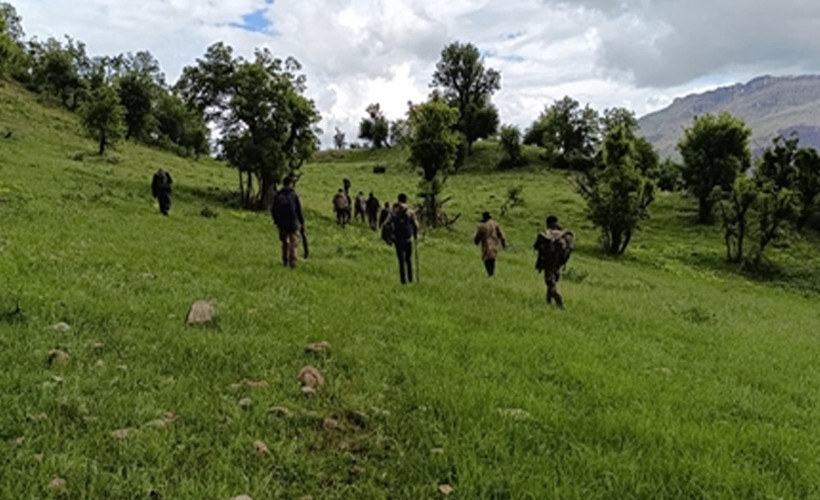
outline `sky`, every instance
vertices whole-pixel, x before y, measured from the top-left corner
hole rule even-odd
[[[331,147],[335,127],[344,131],[349,142],[356,139],[359,123],[369,103],[380,103],[389,120],[405,117],[408,101],[421,102],[427,97],[432,74],[444,46],[455,41],[475,44],[485,56],[485,66],[501,72],[501,89],[493,98],[503,123],[527,128],[545,107],[566,95],[595,108],[626,107],[641,115],[666,107],[676,97],[749,80],[762,74],[785,75],[820,72],[820,3],[815,0],[499,0],[60,0],[3,0],[12,3],[22,17],[27,37],[60,37],[67,34],[86,43],[91,56],[148,50],[159,60],[169,82],[174,83],[185,65],[193,65],[211,43],[222,40],[247,57],[258,47],[268,47],[277,57],[293,56],[302,63],[308,86],[307,93],[322,114],[322,147]]]

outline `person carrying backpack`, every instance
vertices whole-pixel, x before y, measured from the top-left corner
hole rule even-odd
[[[570,231],[565,231],[559,226],[557,216],[551,215],[546,220],[546,229],[538,235],[533,247],[538,253],[536,264],[536,269],[539,273],[543,271],[547,289],[546,298],[548,305],[554,300],[559,308],[564,308],[563,300],[557,288],[557,284],[560,279],[562,269],[568,261],[574,247],[574,233]]]
[[[161,168],[152,176],[152,196],[158,200],[160,211],[163,215],[167,216],[171,206],[171,196],[173,180],[168,172]]]
[[[507,242],[504,234],[498,223],[492,219],[490,213],[485,211],[482,215],[482,220],[477,229],[473,240],[476,245],[481,245],[481,256],[484,263],[486,271],[489,277],[494,276],[496,260],[501,248],[507,249]]]
[[[271,214],[279,232],[279,238],[282,244],[282,257],[284,265],[294,268],[298,259],[297,250],[300,236],[300,230],[303,231],[305,223],[298,194],[294,191],[294,181],[292,177],[287,177],[283,183],[283,188],[276,193],[271,209]]]
[[[407,194],[401,193],[398,197],[398,202],[394,205],[382,227],[382,238],[389,244],[394,244],[399,264],[399,271],[401,284],[413,283],[413,271],[412,264],[413,242],[417,240],[419,224],[414,211],[407,205]]]

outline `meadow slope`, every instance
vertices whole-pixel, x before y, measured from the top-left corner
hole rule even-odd
[[[463,214],[453,229],[424,234],[420,247],[421,283],[400,287],[393,251],[364,226],[335,227],[329,200],[346,175],[356,190],[373,191],[384,201],[402,191],[414,194],[417,180],[398,152],[327,154],[306,166],[298,188],[306,209],[312,256],[293,271],[281,267],[278,243],[268,214],[240,211],[223,203],[236,183],[236,172],[210,160],[191,161],[129,143],[100,159],[71,114],[44,106],[18,86],[0,83],[0,130],[14,129],[12,139],[0,139],[0,420],[0,498],[180,498],[225,499],[245,493],[255,498],[440,498],[443,483],[454,488],[450,498],[541,499],[820,498],[820,265],[817,238],[810,237],[771,253],[771,268],[765,279],[746,276],[723,264],[719,231],[693,225],[693,203],[679,195],[662,194],[625,257],[615,260],[602,256],[580,200],[563,174],[540,166],[517,172],[490,172],[494,145],[478,144],[478,160],[446,183],[450,212]],[[533,271],[532,241],[549,212],[578,233],[579,245],[562,286],[567,310],[545,307],[543,279]],[[496,278],[487,279],[471,238],[481,210],[497,212],[509,187],[522,185],[526,204],[499,218],[512,245],[500,258]],[[161,165],[175,176],[175,196],[170,218],[161,218],[149,193],[150,175]],[[196,298],[215,301],[219,321],[211,329],[184,326],[186,309]],[[303,397],[295,375],[308,363],[320,368],[327,381],[314,397]],[[325,339],[333,346],[329,354],[307,355],[305,345]],[[71,355],[64,364],[47,362],[53,348]],[[65,479],[65,489],[48,488],[53,477]],[[371,174],[376,162],[389,167],[386,175]],[[24,315],[3,315],[19,302]],[[215,219],[199,215],[204,206],[219,214]],[[71,327],[62,333],[51,327],[62,320]]]

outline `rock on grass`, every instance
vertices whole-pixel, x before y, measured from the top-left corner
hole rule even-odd
[[[198,300],[192,304],[188,312],[186,321],[188,325],[204,325],[212,323],[215,315],[215,310],[213,304],[204,300]]]

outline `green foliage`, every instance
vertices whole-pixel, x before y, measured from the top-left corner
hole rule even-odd
[[[409,161],[418,168],[422,178],[420,186],[421,190],[420,195],[424,199],[422,219],[432,226],[438,225],[438,211],[439,207],[437,198],[441,191],[446,176],[453,167],[459,142],[459,134],[452,130],[458,119],[458,111],[447,104],[438,94],[434,94],[428,102],[411,106],[408,112],[408,122],[411,133],[408,139],[410,154]]]
[[[90,97],[83,105],[80,110],[81,119],[86,130],[98,143],[99,155],[103,155],[107,147],[112,146],[124,136],[124,125],[125,109],[121,106],[116,88],[110,84],[104,84],[93,91]]]
[[[634,111],[624,108],[617,107],[604,110],[603,114],[600,118],[600,130],[603,137],[621,126],[629,131],[634,135],[638,127],[638,120],[635,115]]]
[[[335,131],[334,137],[333,137],[335,148],[340,150],[345,148],[346,146],[345,133],[338,128],[336,128]]]
[[[65,107],[75,111],[83,102],[90,90],[93,65],[86,53],[85,44],[66,37],[65,45],[54,38],[50,38],[42,43],[36,40],[30,41],[28,49],[31,65],[30,87],[37,91],[46,93],[54,97]]]
[[[158,135],[158,144],[163,147],[174,150],[182,156],[194,156],[207,155],[210,151],[209,138],[210,132],[199,112],[186,106],[182,99],[175,94],[164,92],[160,93],[153,111],[153,121],[155,122]]]
[[[657,176],[657,185],[660,190],[670,192],[674,192],[682,190],[684,187],[682,176],[682,166],[674,161],[670,158],[666,158],[658,165]]]
[[[794,159],[794,163],[797,169],[796,189],[800,197],[801,208],[800,215],[797,222],[798,229],[802,229],[813,214],[817,212],[820,201],[820,155],[814,148],[801,148],[796,151]]]
[[[500,208],[500,212],[502,216],[505,216],[514,208],[522,206],[526,203],[522,196],[523,190],[523,185],[516,185],[508,188],[505,201]]]
[[[125,139],[138,138],[143,140],[147,139],[149,130],[153,128],[151,124],[155,90],[151,81],[132,74],[120,79],[118,83],[121,102],[126,111],[125,119],[126,127]]]
[[[578,170],[582,171],[590,169],[598,145],[599,121],[597,112],[588,105],[582,109],[579,103],[568,96],[566,96],[546,108],[531,126],[525,135],[524,140],[525,144],[537,145],[545,149],[545,159],[553,164],[557,168]]]
[[[499,147],[504,154],[498,163],[498,168],[512,168],[524,166],[528,163],[523,155],[521,141],[521,131],[516,127],[511,125],[502,127],[499,134]]]
[[[361,120],[359,128],[359,138],[368,141],[374,149],[380,149],[388,145],[390,130],[389,123],[381,110],[380,105],[376,103],[368,106],[366,110],[368,116]]]
[[[234,167],[247,174],[247,184],[239,183],[240,191],[245,205],[266,206],[275,187],[285,175],[297,171],[318,147],[315,125],[321,119],[314,103],[303,95],[305,90],[305,76],[296,74],[302,67],[294,58],[283,60],[274,57],[267,49],[257,50],[253,62],[233,55],[233,49],[220,42],[208,48],[204,58],[197,61],[197,65],[185,68],[177,87],[190,106],[202,112],[222,132],[220,142],[224,158]],[[251,175],[257,178],[259,189],[254,196]]]
[[[678,144],[678,149],[683,158],[682,178],[686,187],[698,200],[699,205],[698,220],[702,223],[709,223],[714,219],[712,214],[715,201],[713,194],[716,187],[723,191],[730,190],[737,175],[748,169],[750,158],[748,143],[751,132],[742,121],[725,112],[716,116],[709,114],[695,118],[693,125],[684,131],[684,136]]]
[[[0,77],[5,75],[21,73],[21,67],[25,59],[25,56],[22,44],[24,34],[21,23],[21,19],[12,5],[8,3],[0,2]]]
[[[410,132],[407,120],[403,119],[398,119],[390,122],[390,143],[392,146],[401,147],[406,144]]]
[[[597,171],[589,173],[578,185],[587,202],[587,214],[591,222],[601,230],[601,242],[606,253],[616,256],[624,253],[641,221],[649,218],[648,207],[654,200],[654,184],[636,168],[641,159],[636,146],[637,140],[626,127],[618,126],[605,137],[602,150],[602,167]]]
[[[751,212],[759,202],[760,194],[757,185],[753,180],[745,176],[740,176],[735,179],[732,190],[728,193],[723,195],[723,199],[718,203],[718,207],[726,246],[727,258],[728,262],[739,262],[743,260],[744,254],[744,243],[749,232]]]
[[[524,184],[528,203],[502,221],[510,248],[499,256],[497,276],[488,280],[471,240],[476,226],[463,222],[420,239],[421,283],[402,289],[397,282],[395,253],[366,227],[336,228],[327,199],[343,175],[385,200],[415,184],[415,176],[397,167],[374,177],[372,163],[404,164],[402,150],[345,151],[341,159],[307,163],[298,187],[310,228],[311,258],[292,271],[278,265],[279,245],[268,214],[238,211],[223,204],[235,172],[208,158],[195,162],[132,142],[122,143],[116,168],[95,155],[71,161],[70,153],[90,150],[92,142],[79,134],[76,115],[37,104],[37,98],[11,82],[0,88],[0,115],[16,136],[0,146],[0,369],[0,498],[224,498],[245,494],[255,498],[440,498],[439,483],[455,488],[449,498],[677,499],[814,498],[820,493],[820,421],[816,418],[817,354],[817,300],[820,293],[820,253],[812,234],[769,256],[776,271],[759,280],[725,265],[719,228],[692,224],[679,216],[691,204],[677,193],[659,196],[627,259],[604,259],[591,244],[598,231],[584,220],[584,201],[568,187],[563,173],[549,170],[496,172],[494,158],[448,179],[447,188],[462,213],[476,214],[500,203],[506,189]],[[545,309],[543,278],[533,271],[532,241],[544,215],[555,212],[580,241],[560,285],[568,306],[565,314]],[[151,174],[161,165],[175,176],[174,206],[169,217],[159,217],[148,190]],[[201,298],[215,301],[218,323],[214,328],[190,329],[182,321],[191,302]],[[327,381],[312,398],[301,394],[295,375],[307,364],[317,366]],[[306,344],[328,340],[332,350],[319,356],[303,352]],[[65,365],[47,364],[50,349],[62,349],[72,356]],[[478,143],[471,161],[497,151],[497,145]],[[64,493],[47,488],[52,475],[67,479]],[[201,217],[202,206],[214,207],[218,218]],[[50,327],[63,320],[72,328],[59,334]],[[269,455],[254,450],[256,439],[268,445]],[[289,414],[269,413],[271,406],[287,407]],[[111,433],[131,428],[123,441]]]
[[[761,186],[758,201],[757,211],[758,215],[758,247],[755,262],[760,263],[765,250],[770,243],[782,240],[787,236],[789,230],[799,214],[799,197],[795,192],[784,188],[777,188],[773,183],[769,182]]]
[[[465,155],[469,156],[473,144],[479,139],[490,137],[497,130],[499,123],[498,111],[490,101],[493,94],[500,89],[500,73],[493,69],[486,69],[477,47],[469,43],[465,44],[454,42],[444,48],[433,76],[431,86],[441,91],[445,100],[459,111],[456,129],[463,134],[466,145]],[[464,162],[456,162],[459,167]]]

